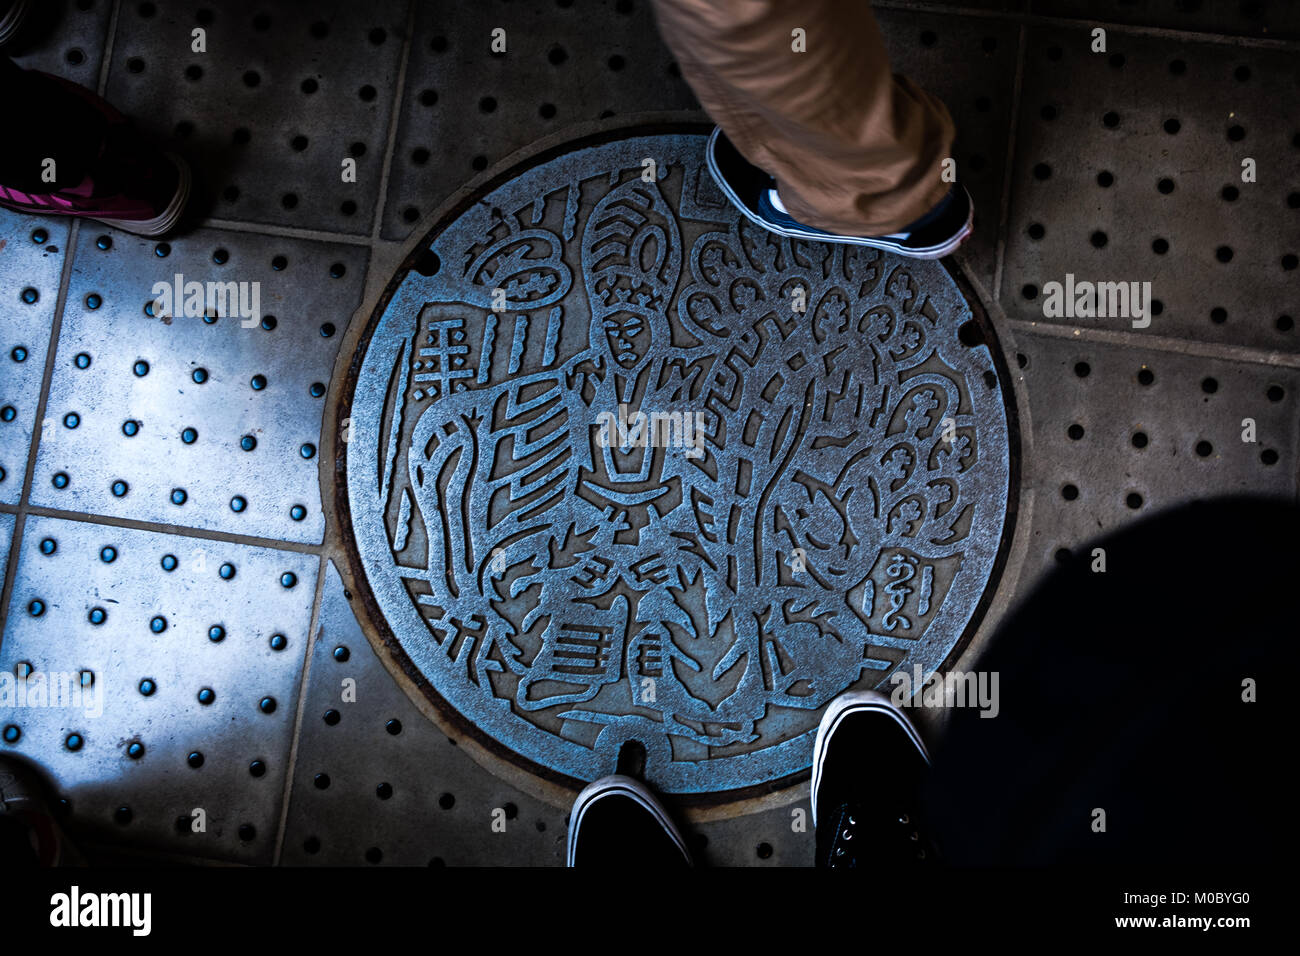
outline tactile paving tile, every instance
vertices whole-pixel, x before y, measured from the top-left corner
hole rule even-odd
[[[416,223],[466,182],[513,151],[569,124],[638,111],[699,109],[659,36],[648,0],[617,0],[547,3],[500,4],[420,5],[417,10],[382,229],[385,238],[405,238]],[[492,54],[492,30],[506,30],[506,53]]]
[[[880,9],[875,11],[890,55],[893,72],[905,75],[944,101],[957,127],[953,151],[959,180],[968,188],[975,206],[975,232],[958,253],[984,285],[991,289],[993,284],[1012,101],[1018,49],[1018,26],[1010,21],[954,15]]]
[[[15,41],[4,50],[4,55],[11,57],[19,66],[61,76],[94,90],[97,86],[115,0],[41,0],[32,4],[32,11]]]
[[[45,369],[69,231],[67,223],[45,217],[29,217],[3,211],[0,226],[5,237],[0,240],[0,438],[0,503],[17,504],[21,495]]]
[[[404,0],[375,0],[362,4],[338,0],[320,0],[297,9],[242,0],[213,4],[201,2],[160,3],[147,17],[141,13],[155,4],[123,4],[115,38],[107,99],[187,157],[213,194],[213,216],[352,233],[369,233],[378,197],[408,5]],[[192,50],[192,30],[206,30],[206,53]],[[356,182],[343,182],[343,161],[356,160]]]
[[[562,865],[565,859],[567,812],[524,794],[478,765],[417,710],[383,666],[362,633],[333,564],[326,571],[319,624],[313,649],[281,863],[285,865]],[[806,800],[791,806],[694,826],[682,823],[699,865],[806,865],[812,861],[813,839]],[[344,680],[355,681],[355,702],[343,701]],[[807,831],[796,829],[794,809],[803,808]],[[499,809],[506,829],[493,830],[493,811]]]
[[[1016,362],[1029,400],[1034,442],[1025,462],[1024,483],[1034,491],[1031,542],[1019,589],[1024,593],[1037,579],[1039,570],[1095,539],[1156,509],[1223,494],[1267,494],[1293,499],[1296,493],[1296,419],[1300,394],[1300,371],[1168,352],[1146,351],[1044,336],[1018,335]],[[1247,417],[1255,421],[1257,443],[1243,442],[1243,422]]]
[[[92,226],[81,230],[46,413],[51,422],[40,443],[31,499],[34,505],[298,542],[321,542],[325,530],[318,484],[318,449],[325,396],[341,334],[360,299],[368,253],[367,248],[220,231],[203,231],[163,244]],[[248,282],[240,292],[251,312],[253,283],[259,283],[260,308],[250,329],[230,302],[220,316],[146,315],[157,282],[174,284],[177,273],[187,282]]]
[[[1,753],[13,752],[34,760],[73,807],[69,826],[74,842],[121,843],[195,856],[268,863],[274,847],[319,562],[317,556],[31,515],[27,517],[0,659],[0,678],[9,681],[30,666],[22,707],[0,707]],[[62,677],[75,689],[84,670],[94,674],[90,693],[58,699],[64,706],[48,706],[48,690]],[[190,822],[197,807],[206,812],[206,833],[193,832]],[[39,706],[35,687],[46,687],[45,706]],[[216,696],[206,705],[199,698],[205,687]]]
[[[1151,334],[1289,350],[1300,348],[1300,336],[1294,331],[1300,238],[1300,132],[1279,115],[1280,104],[1294,102],[1297,74],[1295,53],[1112,35],[1106,55],[1089,53],[1089,36],[1084,30],[1034,29],[1029,37],[1015,176],[1018,185],[1011,207],[1001,302],[1011,316],[1118,330],[1131,329],[1131,318],[1044,319],[1044,285],[1074,275],[1076,281],[1151,282]],[[1256,160],[1258,182],[1242,182],[1242,159]]]
[[[1041,15],[1070,17],[1095,22],[1110,22],[1180,30],[1285,39],[1300,36],[1300,6],[1289,0],[1032,0],[1032,12]]]
[[[327,569],[318,628],[312,654],[281,862],[285,864],[364,865],[371,863],[406,865],[553,865],[563,863],[565,842],[564,812],[528,796],[478,766],[416,708],[385,669],[359,628],[337,572],[331,564]],[[345,681],[355,681],[355,702],[344,701]],[[493,831],[493,811],[500,809],[505,831]]]

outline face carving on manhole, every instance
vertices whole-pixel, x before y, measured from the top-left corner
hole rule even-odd
[[[821,707],[844,689],[880,686],[894,670],[937,669],[957,646],[990,582],[1010,495],[1007,414],[989,350],[958,341],[971,309],[942,265],[902,260],[865,249],[778,239],[744,223],[719,194],[703,163],[702,135],[643,135],[582,146],[514,174],[435,226],[375,312],[360,347],[345,460],[351,537],[379,612],[432,695],[506,750],[547,771],[583,782],[612,771],[622,743],[633,739],[646,747],[646,778],[669,792],[728,792],[805,771]]]

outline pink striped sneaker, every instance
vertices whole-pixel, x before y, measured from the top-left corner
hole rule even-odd
[[[182,215],[191,190],[190,167],[178,156],[155,149],[115,108],[89,90],[57,77],[41,74],[97,111],[105,121],[98,152],[83,180],[75,186],[63,186],[44,193],[23,190],[0,184],[0,206],[20,212],[87,218],[143,236],[158,236],[173,228]]]

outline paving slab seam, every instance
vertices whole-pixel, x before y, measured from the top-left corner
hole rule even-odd
[[[406,77],[415,28],[416,4],[410,3],[407,9],[406,26],[397,72],[386,138],[384,159],[381,165],[378,198],[370,239],[372,251],[380,237],[383,225],[383,215],[387,199],[388,185],[401,116],[401,107],[405,93]]]
[[[1273,367],[1300,368],[1300,353],[1198,341],[1170,336],[1150,335],[1143,333],[1061,325],[1013,319],[1006,319],[1007,324],[1014,333],[1076,340],[1082,342],[1110,344],[1137,350],[1149,350],[1198,356]]]
[[[1199,42],[1264,50],[1293,51],[1300,50],[1300,40],[1249,37],[1230,34],[1147,26],[1030,14],[1023,18],[1026,25],[1037,27],[1073,27],[1087,31],[1100,27],[1110,33],[1142,36],[1186,42]]]
[[[15,556],[6,565],[3,587],[0,591],[0,648],[3,648],[9,604],[18,562],[17,557],[21,543],[40,439],[50,384],[52,380],[62,321],[62,314],[71,278],[73,256],[81,224],[79,220],[73,222],[69,232],[60,274],[59,287],[51,323],[50,337],[38,400],[32,436],[27,449],[27,458],[22,489],[15,513],[16,517],[10,545],[10,553]]]
[[[218,218],[210,218],[202,220],[201,227],[253,234],[271,237],[298,239],[306,241],[328,242],[365,247],[369,247],[373,244],[369,237],[351,233],[283,226],[251,220],[238,220]]]
[[[282,539],[248,535],[241,535],[186,526],[146,521],[136,519],[35,506],[31,506],[23,513],[35,516],[55,518],[113,527],[153,532],[305,554],[320,554],[326,549],[325,545],[289,541]]]
[[[102,53],[99,75],[97,80],[96,91],[102,98],[105,94],[112,60],[112,56],[120,10],[121,0],[113,0]]]
[[[1032,26],[1072,26],[1088,30],[1100,27],[1111,33],[1142,35],[1196,42],[1206,42],[1274,50],[1300,49],[1300,40],[1244,36],[1210,31],[1199,31],[1112,22],[1099,19],[1084,19],[1023,11],[990,10],[938,3],[910,3],[905,0],[878,0],[872,6],[877,9],[905,12],[966,16],[975,19],[1017,22]]]
[[[995,259],[995,268],[993,284],[993,298],[997,300],[1000,296],[1006,242],[1010,218],[1011,177],[1015,156],[1026,54],[1026,27],[1022,24],[1018,31],[1016,69],[1013,84],[1013,95],[1009,118],[1006,152],[1006,162],[1001,193]]]
[[[272,854],[272,866],[280,865],[294,783],[294,777],[309,687],[308,683],[317,633],[320,626],[321,608],[329,557],[327,547],[320,555],[315,592],[309,622],[306,648],[300,678],[298,698],[295,703],[295,720],[286,767],[281,809]]]

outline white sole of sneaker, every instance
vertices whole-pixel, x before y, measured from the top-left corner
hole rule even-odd
[[[183,158],[168,152],[165,157],[176,166],[178,171],[178,183],[176,192],[167,206],[159,216],[149,220],[125,220],[105,218],[94,218],[98,222],[128,232],[145,237],[154,237],[162,235],[171,230],[180,219],[190,196],[192,179],[190,168]]]
[[[739,211],[754,224],[769,232],[787,237],[811,241],[844,244],[873,248],[894,253],[904,257],[930,260],[942,258],[953,253],[973,232],[973,204],[962,229],[942,244],[930,247],[911,248],[901,245],[899,241],[881,238],[841,236],[808,230],[786,227],[767,222],[759,217],[742,202],[720,173],[715,158],[715,142],[721,130],[715,129],[709,138],[706,150],[706,161],[710,172],[716,184]]]
[[[811,796],[812,817],[815,828],[817,822],[818,794],[824,761],[831,736],[843,720],[851,715],[866,712],[874,712],[884,714],[895,720],[917,747],[928,765],[930,761],[929,753],[917,729],[905,713],[886,695],[877,690],[848,692],[839,696],[830,703],[820,722],[815,742],[812,767]]]
[[[631,777],[616,774],[604,777],[590,784],[580,792],[571,810],[567,843],[566,866],[573,867],[576,848],[576,838],[584,813],[600,798],[615,794],[629,797],[650,812],[672,839],[688,862],[693,862],[683,836],[652,792],[640,781]]]

